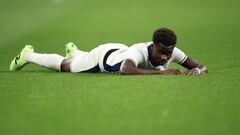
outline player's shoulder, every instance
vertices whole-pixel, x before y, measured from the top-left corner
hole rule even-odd
[[[183,51],[176,47],[174,47],[173,52],[173,54],[185,53]]]
[[[151,42],[146,42],[142,43],[136,43],[129,47],[129,52],[133,54],[138,55],[140,57],[141,56],[146,59],[147,59],[148,55],[148,47],[153,43]]]
[[[141,43],[136,43],[129,47],[141,50],[144,50],[148,48],[152,43],[153,42],[145,42]]]
[[[180,49],[176,47],[174,47],[173,52],[177,52],[181,50]]]
[[[183,51],[176,47],[174,47],[173,53],[171,59],[173,61],[177,63],[181,63],[186,60],[187,56],[186,55]]]
[[[140,43],[136,43],[131,46],[148,46],[152,44],[152,42],[142,42]]]

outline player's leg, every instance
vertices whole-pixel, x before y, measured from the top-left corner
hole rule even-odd
[[[65,58],[63,56],[56,54],[46,54],[34,53],[30,53],[28,54],[27,54],[25,58],[26,62],[30,63],[34,63],[43,67],[54,70],[59,71],[61,71],[61,64],[62,62]]]
[[[98,61],[102,49],[100,47],[96,47],[98,48],[95,48],[89,52],[87,52],[83,55],[78,55],[74,56],[71,60],[64,60],[62,64],[63,69],[68,69],[63,71],[70,71],[75,73],[78,72],[84,72],[95,73],[100,72],[100,69]]]
[[[38,65],[42,66],[46,68],[55,70],[60,71],[61,71],[61,64],[64,59],[64,57],[57,54],[45,54],[35,53],[33,47],[30,45],[26,45],[22,50],[13,60],[10,65],[10,71],[15,71],[19,70],[27,64],[30,63],[34,63]]]
[[[79,55],[84,55],[88,53],[88,52],[83,51],[78,49],[77,46],[72,42],[70,42],[66,44],[65,47],[66,54],[65,58],[72,58]]]
[[[71,65],[72,59],[64,59],[61,64],[60,69],[61,67],[61,72],[71,72]]]
[[[89,56],[89,52],[86,52],[78,49],[76,45],[72,42],[70,42],[65,45],[65,51],[66,53],[65,58],[67,58],[63,60],[61,64],[61,71],[64,72],[81,72],[85,69],[83,69],[86,64],[87,61],[88,63],[88,59],[85,58]],[[71,61],[75,60],[74,61],[74,62]],[[72,67],[73,69],[70,68]]]

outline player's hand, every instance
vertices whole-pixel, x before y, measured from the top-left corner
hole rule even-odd
[[[200,70],[196,68],[188,70],[183,73],[185,75],[197,75],[201,74]]]
[[[178,75],[183,73],[178,69],[168,69],[161,71],[164,73],[162,74],[171,75]]]

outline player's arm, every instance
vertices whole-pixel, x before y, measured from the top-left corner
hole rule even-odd
[[[122,67],[120,71],[121,74],[126,75],[137,75],[152,74],[157,74],[172,75],[182,74],[182,72],[181,71],[177,69],[178,70],[174,69],[169,69],[161,71],[162,70],[152,70],[137,68],[134,62],[130,59],[125,59],[127,60],[124,60]]]
[[[189,69],[183,73],[187,75],[196,75],[201,74],[208,73],[208,72],[207,68],[203,65],[196,62],[192,59],[189,57],[181,64],[181,65],[186,68]]]

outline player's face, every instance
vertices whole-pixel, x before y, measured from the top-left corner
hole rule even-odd
[[[171,58],[174,47],[175,46],[170,46],[170,47],[162,45],[153,45],[153,55],[152,53],[153,57],[152,55],[154,62],[155,60],[155,63],[159,65],[163,65]]]

